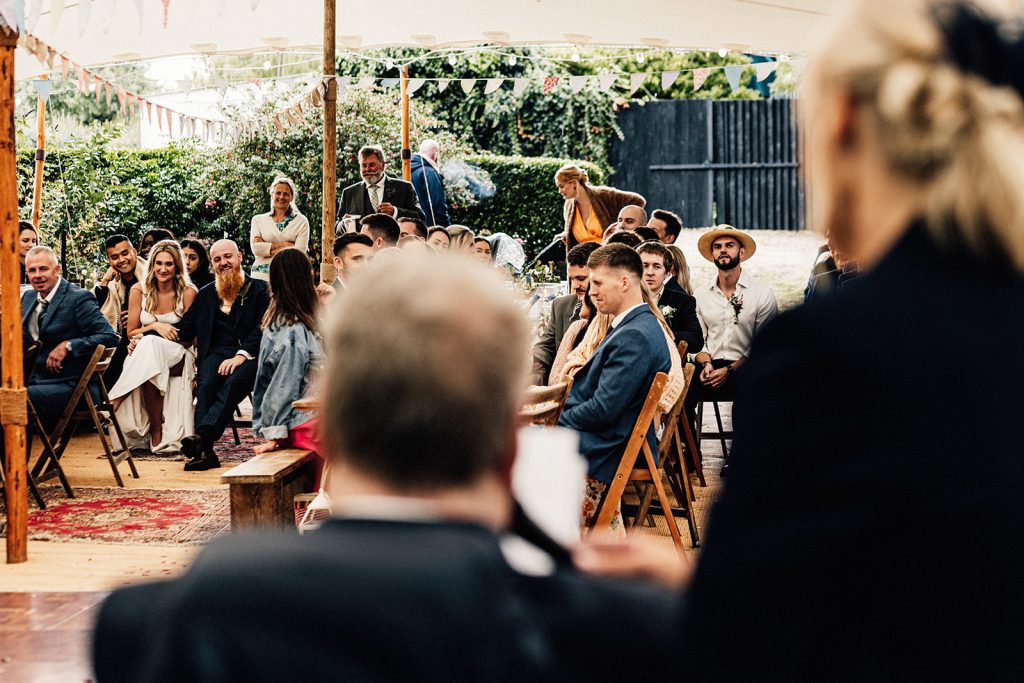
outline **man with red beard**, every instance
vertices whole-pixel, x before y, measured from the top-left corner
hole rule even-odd
[[[198,388],[195,418],[196,434],[182,439],[182,449],[187,459],[184,469],[188,471],[201,471],[221,466],[212,445],[220,438],[236,407],[253,389],[257,370],[256,364],[262,335],[261,322],[269,303],[267,284],[244,275],[241,268],[242,256],[235,241],[225,239],[214,243],[210,251],[211,263],[216,277],[215,288],[205,287],[177,325],[180,340],[187,345],[196,340],[198,367],[197,377]]]

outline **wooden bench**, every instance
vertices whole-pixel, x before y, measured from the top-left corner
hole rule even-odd
[[[221,476],[221,482],[229,485],[232,529],[241,528],[295,526],[293,499],[295,495],[315,490],[316,455],[312,451],[296,449],[283,449],[269,453],[257,455],[248,461],[231,469]]]

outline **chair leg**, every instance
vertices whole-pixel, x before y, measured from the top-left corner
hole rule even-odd
[[[113,450],[116,457],[116,462],[127,461],[132,477],[138,479],[139,475],[129,448],[106,389],[103,379],[100,376],[100,392],[102,404],[97,407],[97,411],[102,413],[114,428],[115,435],[119,441],[120,447]],[[107,435],[109,438],[109,431]]]
[[[649,447],[645,439],[642,448],[643,454],[652,476],[652,483],[657,495],[671,535],[676,548],[680,550],[684,549],[679,530],[672,512],[672,508],[665,491],[661,477],[661,470],[659,470]]]
[[[699,447],[689,418],[685,414],[680,416],[680,420],[687,446],[686,451],[690,458],[691,463],[698,478],[701,487],[707,487],[702,465],[702,453]]]
[[[717,401],[712,402],[718,430],[718,436],[721,444],[723,456],[723,460],[727,463],[729,455],[726,444],[726,435],[721,416],[719,405]]]
[[[112,469],[117,487],[124,487],[124,483],[117,467],[117,462],[115,458],[109,438],[109,434],[104,426],[102,421],[90,394],[87,393],[84,398],[89,414],[95,427],[106,457]]]
[[[681,477],[684,490],[680,500],[686,500],[687,520],[692,544],[695,549],[700,547],[700,538],[695,516],[696,512],[695,497],[686,464],[681,441],[677,430],[674,436],[676,452],[679,454],[678,463],[681,470]],[[678,498],[680,496],[679,492],[675,492]],[[701,479],[703,483],[703,476],[701,473]]]
[[[62,447],[59,452],[54,448],[52,440],[45,430],[38,415],[33,409],[30,416],[34,434],[29,436],[27,456],[31,455],[31,442],[34,435],[38,435],[41,445],[41,452],[35,464],[29,473],[29,477],[38,483],[55,476],[57,476],[68,498],[75,498],[74,493],[60,463],[60,457],[64,451]]]

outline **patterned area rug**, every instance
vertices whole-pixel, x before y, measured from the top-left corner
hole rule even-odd
[[[65,541],[82,541],[133,544],[202,544],[230,530],[230,510],[227,490],[216,489],[199,491],[108,488],[75,488],[75,498],[68,500],[59,486],[45,486],[40,488],[47,505],[45,511],[30,507],[28,527],[30,540]]]
[[[238,428],[238,433],[240,444],[236,444],[233,433],[229,427],[215,445],[215,450],[221,462],[235,464],[245,462],[254,456],[253,448],[263,441],[247,428]],[[181,454],[154,454],[147,452],[136,452],[132,454],[135,460],[152,461],[184,461],[185,457]]]

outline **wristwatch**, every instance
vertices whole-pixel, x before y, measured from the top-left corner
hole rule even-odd
[[[727,373],[730,375],[734,373],[735,369],[733,365],[729,365],[726,369],[727,369]]]
[[[72,342],[68,340],[65,344],[66,350],[69,355],[72,351]]]

